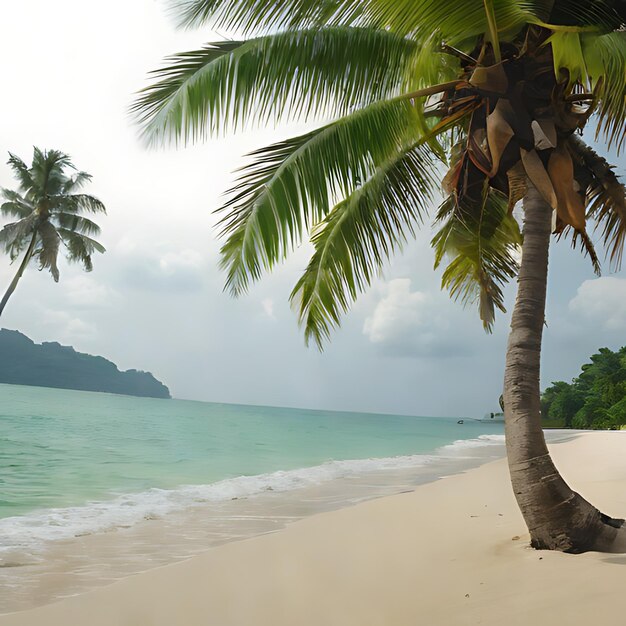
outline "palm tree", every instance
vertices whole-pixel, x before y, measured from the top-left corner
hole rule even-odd
[[[48,269],[57,283],[60,277],[57,262],[60,245],[65,245],[67,259],[72,262],[80,262],[86,271],[92,271],[92,256],[94,252],[104,253],[105,248],[92,237],[100,234],[100,228],[95,222],[79,214],[84,212],[95,213],[106,213],[105,207],[96,197],[77,192],[92,178],[89,174],[76,170],[67,154],[54,150],[43,151],[35,147],[31,168],[16,156],[11,153],[8,163],[19,182],[19,191],[0,189],[5,202],[0,207],[0,214],[18,219],[5,225],[0,232],[0,244],[10,256],[12,261],[24,253],[16,274],[0,302],[0,316],[30,261],[36,259],[39,263],[39,269]],[[72,176],[67,170],[74,171]]]
[[[620,149],[626,140],[626,14],[619,0],[325,0],[180,0],[174,5],[182,26],[224,27],[249,39],[206,44],[202,49],[171,56],[132,106],[148,142],[191,142],[219,132],[290,119],[331,119],[305,134],[255,151],[241,172],[221,213],[222,265],[227,273],[227,287],[236,295],[281,260],[309,233],[314,247],[312,258],[291,295],[307,339],[321,344],[385,262],[414,234],[435,199],[442,167],[444,199],[434,217],[438,230],[433,240],[436,266],[446,262],[442,285],[463,303],[476,302],[485,328],[491,330],[496,309],[504,310],[502,286],[517,275],[519,285],[507,353],[504,396],[507,449],[513,488],[535,547],[573,552],[625,549],[626,526],[598,511],[565,483],[550,460],[540,423],[539,373],[550,234],[582,247],[598,270],[599,262],[586,226],[592,220],[613,264],[619,264],[626,234],[626,193],[609,165],[577,136],[593,115],[599,136]],[[511,210],[523,198],[523,239]]]

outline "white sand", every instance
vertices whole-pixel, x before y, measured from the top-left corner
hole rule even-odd
[[[626,555],[583,554],[578,556],[532,550],[510,488],[505,461],[498,461],[456,476],[418,487],[414,492],[384,498],[300,521],[277,533],[221,546],[189,560],[130,577],[106,587],[38,609],[0,616],[0,626],[334,626],[577,625],[599,620],[608,625],[626,624]],[[611,516],[626,516],[626,432],[586,433],[575,440],[551,446],[556,463],[572,486]]]

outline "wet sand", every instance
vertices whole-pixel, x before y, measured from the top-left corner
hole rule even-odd
[[[626,603],[623,589],[626,578],[626,555],[583,554],[578,556],[532,551],[508,482],[506,462],[499,460],[437,482],[421,485],[410,492],[384,497],[302,519],[277,532],[215,547],[198,556],[123,579],[107,586],[42,607],[0,616],[0,626],[66,626],[71,623],[98,626],[245,625],[266,626],[342,626],[438,624],[526,625],[585,624],[600,617],[607,624],[622,624]],[[572,441],[551,445],[555,461],[572,486],[613,517],[626,515],[626,433],[586,433]]]

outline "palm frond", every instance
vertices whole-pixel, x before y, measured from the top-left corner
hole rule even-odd
[[[575,249],[580,245],[584,255],[590,259],[594,272],[597,276],[601,276],[601,264],[594,245],[587,232],[583,231],[577,231],[572,227],[568,227],[558,234],[558,238],[571,236],[571,240],[572,248]]]
[[[274,144],[253,153],[253,162],[244,168],[234,188],[230,190],[231,199],[218,211],[225,214],[221,221],[221,235],[227,238],[221,251],[223,268],[227,269],[227,285],[235,294],[244,291],[250,280],[258,279],[264,268],[269,269],[301,241],[303,231],[324,218],[338,198],[345,198],[373,173],[376,167],[386,162],[406,146],[417,141],[419,109],[407,100],[394,100],[375,104],[307,134]]]
[[[622,0],[543,0],[546,10],[543,14],[543,18],[552,25],[557,25],[602,28],[605,32],[615,30],[626,22],[623,8],[621,16],[619,6]]]
[[[148,133],[150,126],[156,126],[171,117],[172,124],[176,115],[182,116],[184,110],[186,116],[190,116],[193,103],[190,98],[196,93],[190,87],[207,67],[222,57],[231,53],[245,43],[241,41],[227,41],[206,45],[201,50],[191,51],[169,56],[164,60],[169,64],[159,70],[151,71],[150,76],[157,81],[141,90],[136,101],[131,107],[131,112],[136,115],[140,124],[145,126]]]
[[[0,231],[0,244],[10,256],[11,260],[15,259],[27,244],[27,240],[32,234],[37,227],[38,221],[38,216],[32,213],[16,222],[5,224]]]
[[[170,0],[171,8],[180,26],[188,28],[207,25],[213,28],[249,33],[264,33],[285,29],[294,29],[336,25],[346,26],[357,25],[391,29],[403,33],[440,31],[445,40],[469,38],[487,32],[489,27],[486,15],[479,12],[484,8],[482,0],[468,0],[456,3],[443,3],[432,0],[286,0],[279,2],[272,0]],[[500,31],[515,32],[524,26],[526,21],[558,29],[602,28],[605,32],[617,29],[626,22],[626,17],[620,0],[494,0],[493,13]]]
[[[471,212],[460,207],[454,194],[448,197],[441,206],[437,215],[437,221],[442,226],[434,237],[432,243],[435,249],[435,267],[439,266],[447,256],[450,260],[442,276],[442,287],[447,288],[454,299],[459,300],[465,305],[478,303],[480,316],[486,331],[491,332],[495,317],[495,308],[505,311],[502,287],[517,274],[518,266],[515,254],[521,244],[521,236],[518,224],[508,211],[508,200],[504,195],[485,186],[481,205]]]
[[[98,236],[101,232],[101,228],[96,223],[89,219],[78,215],[74,213],[59,212],[55,212],[52,219],[62,228],[81,234]]]
[[[608,142],[609,148],[613,143],[620,151],[626,140],[626,30],[601,35],[585,34],[581,36],[582,50],[589,74],[592,78],[599,103],[597,113],[599,120],[597,131],[597,136],[603,135]]]
[[[586,55],[583,53],[580,33],[576,32],[560,31],[552,33],[547,42],[552,48],[556,78],[560,77],[560,69],[566,69],[569,75],[569,79],[571,86],[577,81],[588,87],[588,75]]]
[[[422,38],[436,32],[445,41],[453,45],[460,44],[489,32],[489,20],[485,9],[484,0],[467,0],[449,3],[432,0],[370,0],[364,3],[355,3],[337,12],[337,21],[344,23],[358,23],[364,26],[389,29],[400,34],[411,34]],[[490,12],[499,32],[516,33],[530,20],[535,19],[538,2],[519,0],[492,0]]]
[[[93,270],[92,256],[95,252],[104,253],[105,249],[102,245],[93,239],[85,235],[63,228],[58,228],[58,232],[67,249],[67,259],[71,262],[78,262],[82,263],[85,270],[89,272]]]
[[[279,2],[272,0],[174,0],[170,3],[180,25],[187,28],[208,25],[215,29],[227,28],[238,32],[251,33],[268,32],[285,29],[297,29],[315,27],[334,23],[333,17],[342,9],[352,6],[356,9],[364,3],[356,0],[283,0]]]
[[[34,208],[30,203],[17,192],[7,189],[2,188],[1,190],[2,196],[8,201],[0,205],[0,213],[11,217],[22,218],[26,217],[33,212]]]
[[[499,37],[496,17],[495,14],[494,0],[483,0],[484,7],[490,41],[492,45],[494,53],[494,58],[497,64],[501,62],[501,55]]]
[[[106,214],[106,206],[97,198],[87,194],[72,194],[66,195],[51,196],[49,199],[51,206],[59,212],[72,213],[84,212],[91,213],[101,213]]]
[[[333,208],[323,221],[314,228],[312,239],[315,251],[303,275],[292,292],[291,301],[298,311],[300,321],[303,326],[307,343],[312,339],[321,347],[350,305],[369,284],[376,273],[393,252],[399,249],[421,221],[436,188],[433,176],[433,156],[428,147],[422,145],[409,148],[378,168],[374,174],[348,197]]]
[[[143,90],[132,108],[144,130],[144,136],[150,141],[169,139],[183,142],[204,138],[211,133],[242,128],[248,123],[264,123],[287,119],[305,119],[313,115],[340,116],[379,100],[399,95],[410,89],[419,73],[415,62],[420,50],[417,43],[389,32],[357,28],[327,28],[320,30],[291,31],[245,41],[210,44],[202,50],[182,54],[172,58],[169,65],[155,73],[157,82]]]
[[[586,190],[588,203],[587,217],[596,221],[596,231],[600,232],[608,256],[614,268],[619,270],[626,241],[626,189],[620,181],[609,163],[576,135],[572,135],[568,141],[577,164],[585,167],[585,173],[590,179]]]
[[[68,177],[66,182],[63,186],[62,193],[67,194],[71,193],[83,187],[84,185],[92,180],[92,176],[86,172],[80,171],[75,174],[74,176]]]
[[[59,282],[59,272],[57,264],[60,241],[60,236],[55,227],[48,221],[44,221],[39,224],[37,229],[39,237],[39,248],[36,249],[35,254],[38,258],[40,266],[40,270],[47,269],[49,270],[55,282]]]
[[[30,191],[36,193],[40,197],[61,193],[64,185],[67,179],[66,169],[75,169],[68,155],[58,150],[42,150],[36,147],[33,149],[33,157],[32,164],[29,170],[32,181],[32,185]]]
[[[20,189],[25,191],[33,187],[34,183],[29,169],[25,162],[15,155],[9,152],[9,159],[7,163],[13,171],[14,175],[19,180]]]

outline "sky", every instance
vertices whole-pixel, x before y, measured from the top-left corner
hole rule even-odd
[[[30,162],[33,146],[67,152],[79,168],[94,175],[88,190],[107,205],[108,215],[99,217],[106,254],[96,257],[92,274],[62,262],[60,283],[34,267],[27,271],[3,315],[1,326],[23,332],[36,341],[57,341],[112,360],[122,369],[133,368],[150,371],[169,386],[174,397],[204,401],[420,415],[478,417],[497,408],[502,382],[509,316],[499,315],[493,335],[485,335],[475,309],[464,309],[440,291],[441,272],[434,271],[430,229],[426,226],[355,305],[323,353],[306,346],[287,297],[306,264],[309,245],[302,245],[287,261],[237,300],[224,293],[213,214],[247,152],[303,130],[302,123],[215,139],[188,148],[144,148],[128,109],[135,92],[146,84],[146,72],[160,66],[163,57],[223,38],[210,30],[178,31],[158,0],[110,0],[104,4],[79,0],[25,0],[0,3],[0,56],[3,68],[3,94],[0,119],[0,187],[16,187],[5,162],[8,150]],[[588,261],[562,241],[552,246],[542,374],[543,385],[577,376],[581,364],[601,345],[616,349],[626,342],[626,271],[595,277]],[[16,268],[0,256],[0,287],[9,283]],[[513,308],[514,285],[506,290],[507,309]]]

